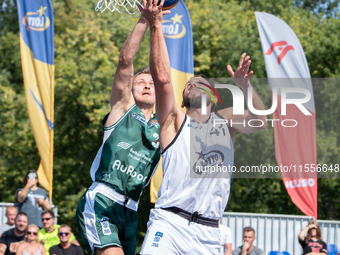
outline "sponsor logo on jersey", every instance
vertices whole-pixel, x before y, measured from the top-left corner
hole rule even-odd
[[[193,171],[197,174],[201,175],[201,174],[206,171],[203,169],[214,167],[222,167],[223,165],[224,159],[224,155],[221,151],[217,150],[213,150],[205,154],[202,152],[195,152],[198,154],[198,158],[193,167]]]
[[[104,217],[100,222],[102,227],[103,235],[111,235],[111,232],[108,221],[108,220],[109,219]]]
[[[104,181],[109,181],[110,179],[110,173],[106,171],[104,171],[100,173],[98,177],[99,180]]]
[[[151,120],[150,125],[155,127],[158,128],[160,127],[159,122],[156,120]]]
[[[135,113],[132,113],[132,116],[139,121],[146,125],[147,125],[147,120],[144,118]]]
[[[125,142],[121,142],[117,144],[117,146],[123,148],[123,149],[127,149],[133,145],[130,144]]]
[[[158,231],[157,233],[156,231],[155,237],[159,237],[162,238],[163,237],[163,233],[162,233]]]
[[[190,128],[197,129],[201,129],[204,127],[201,125],[195,125],[195,126],[191,124],[188,124],[189,129]]]
[[[163,233],[158,231],[156,233],[155,232],[154,241],[151,246],[154,247],[158,247],[159,244],[158,244],[161,240],[162,236],[163,238]]]
[[[132,148],[131,147],[130,152],[128,155],[129,157],[134,159],[144,164],[148,164],[153,162],[153,159],[150,158],[143,154],[136,151]]]
[[[158,133],[154,133],[153,136],[156,140],[155,142],[152,142],[152,146],[157,149],[159,146],[159,134]]]
[[[134,167],[130,165],[128,166],[124,166],[121,162],[120,160],[116,160],[112,166],[112,169],[115,170],[116,170],[131,176],[132,178],[136,178],[139,181],[141,181],[145,182],[147,178],[147,176],[144,177],[142,174],[137,174],[137,173],[134,169]]]

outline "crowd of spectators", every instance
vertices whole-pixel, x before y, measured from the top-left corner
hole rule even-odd
[[[0,225],[0,255],[25,255],[29,254],[40,255],[83,255],[83,250],[73,234],[71,227],[65,224],[59,225],[55,223],[56,216],[50,206],[47,192],[39,186],[38,176],[35,170],[29,170],[24,177],[23,184],[24,188],[18,189],[16,196],[19,203],[19,213],[16,207],[10,206],[6,208],[7,223]],[[220,223],[221,241],[221,255],[264,255],[263,250],[252,244],[255,240],[255,230],[251,227],[245,227],[243,230],[243,245],[232,249],[232,234],[230,229]],[[303,254],[317,253],[318,254],[327,254],[327,247],[326,243],[322,241],[320,228],[318,222],[313,220],[300,232],[298,239],[303,249]]]
[[[17,200],[20,204],[18,209],[12,206],[6,208],[6,212],[7,222],[0,226],[0,255],[26,255],[30,254],[39,255],[83,255],[83,251],[75,237],[72,233],[71,227],[65,224],[60,225],[55,224],[56,216],[51,208],[48,194],[44,189],[39,187],[38,176],[36,170],[30,169],[25,175],[23,181],[23,188],[18,189],[16,195]]]

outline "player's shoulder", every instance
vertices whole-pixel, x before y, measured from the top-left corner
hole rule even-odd
[[[224,108],[216,112],[218,116],[225,118],[227,120],[231,119],[231,118],[233,115],[233,107],[226,107],[228,108]]]
[[[117,125],[123,121],[130,113],[134,114],[142,112],[141,111],[141,110],[136,104],[132,104],[127,110],[126,108],[123,112],[121,109],[119,110],[112,108],[110,112],[104,117],[102,123],[104,130],[109,130],[113,128],[117,127]]]

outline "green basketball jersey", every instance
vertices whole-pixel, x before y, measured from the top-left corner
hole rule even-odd
[[[159,125],[156,117],[146,120],[143,113],[138,106],[133,105],[115,124],[109,127],[105,127],[105,123],[108,115],[104,118],[104,137],[102,146],[101,146],[91,167],[91,176],[92,180],[102,183],[112,188],[120,194],[125,195],[134,200],[138,201],[143,189],[149,182],[155,170],[160,158],[159,137]]]

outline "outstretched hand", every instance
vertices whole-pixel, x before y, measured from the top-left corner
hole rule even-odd
[[[148,21],[150,26],[151,26],[158,22],[162,23],[162,19],[163,15],[169,14],[171,10],[167,10],[163,11],[162,9],[165,0],[161,0],[160,4],[158,6],[158,0],[142,0],[143,4],[143,7],[139,5],[137,5],[141,14],[141,17],[143,17]]]
[[[251,64],[250,56],[246,56],[246,53],[243,53],[241,56],[236,72],[235,73],[230,65],[227,66],[227,69],[231,76],[235,82],[237,84],[243,89],[245,89],[249,80],[249,78],[253,75],[253,71],[250,71],[248,74],[250,64]]]

